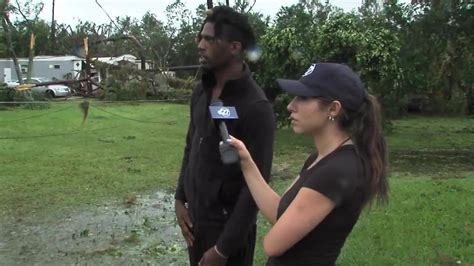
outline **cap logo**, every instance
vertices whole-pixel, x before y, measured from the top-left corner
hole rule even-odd
[[[303,77],[305,77],[313,73],[314,69],[315,71],[316,64],[312,64],[302,76]]]

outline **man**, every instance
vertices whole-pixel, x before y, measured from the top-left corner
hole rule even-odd
[[[210,265],[252,265],[256,234],[256,217],[257,209],[241,173],[239,163],[224,165],[221,161],[219,151],[220,136],[218,128],[212,119],[208,107],[212,100],[219,99],[227,106],[235,106],[240,119],[226,122],[229,133],[244,140],[264,177],[268,180],[270,176],[275,123],[273,111],[261,88],[253,80],[248,66],[244,63],[245,51],[255,45],[255,37],[246,17],[227,7],[221,6],[210,9],[197,39],[201,65],[203,69],[203,76],[193,92],[191,103],[191,118],[187,135],[181,171],[175,196],[175,207],[178,222],[188,246],[190,264],[203,266]]]

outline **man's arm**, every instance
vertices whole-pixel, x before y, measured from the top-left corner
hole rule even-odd
[[[186,198],[184,190],[184,185],[183,181],[187,166],[188,165],[190,149],[191,149],[192,139],[194,129],[193,125],[192,120],[190,120],[187,133],[185,146],[184,151],[181,168],[178,181],[177,187],[175,193],[175,199],[178,200],[182,201],[184,203],[186,202]]]
[[[273,145],[275,129],[275,119],[273,111],[269,102],[258,102],[249,111],[243,122],[243,134],[242,138],[261,173],[267,182],[270,177],[273,153]],[[247,244],[245,238],[254,224],[256,219],[257,209],[256,205],[246,184],[241,190],[240,194],[233,211],[225,227],[216,244],[217,250],[225,256],[230,256],[234,254],[236,250]]]
[[[197,93],[198,85],[193,91],[191,98],[191,102],[190,107],[188,131],[187,132],[184,151],[183,156],[177,187],[175,193],[175,200],[179,200],[183,203],[187,202],[186,201],[186,196],[184,190],[184,185],[183,181],[185,172],[188,165],[189,159],[189,155],[191,148],[192,144],[192,140],[194,132],[193,117],[193,110],[194,100]]]
[[[187,170],[189,159],[189,155],[191,150],[194,131],[193,118],[193,101],[196,90],[195,88],[191,101],[190,114],[190,118],[183,157],[179,178],[175,194],[175,210],[178,224],[181,228],[182,234],[187,243],[188,246],[193,246],[194,238],[192,233],[192,229],[193,225],[186,205],[185,204],[187,201],[184,188],[184,182],[185,174]]]

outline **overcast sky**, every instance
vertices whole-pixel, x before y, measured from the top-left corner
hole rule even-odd
[[[64,23],[73,25],[77,23],[78,19],[85,21],[91,21],[99,24],[109,22],[109,20],[105,14],[98,6],[95,0],[56,0],[55,7],[55,13],[56,21],[60,23]],[[118,16],[122,17],[127,15],[136,18],[140,18],[148,11],[156,14],[158,18],[164,21],[165,7],[175,1],[173,0],[97,0],[113,19]],[[254,10],[273,17],[277,13],[281,6],[288,6],[297,3],[299,0],[256,0]],[[330,0],[331,4],[341,7],[349,11],[356,8],[361,5],[362,0]],[[52,5],[52,0],[42,0],[45,5],[40,17],[48,21],[51,19]],[[183,3],[193,12],[199,4],[205,4],[206,0],[183,0]],[[406,3],[409,0],[401,0]],[[231,0],[231,4],[235,1]],[[215,0],[214,3],[219,2]]]

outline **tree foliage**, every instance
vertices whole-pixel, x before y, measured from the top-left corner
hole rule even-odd
[[[428,1],[420,5],[401,4],[396,0],[385,1],[383,6],[377,5],[375,1],[369,1],[357,11],[346,12],[325,2],[317,0],[301,0],[296,4],[282,7],[273,19],[253,10],[254,0],[232,0],[233,8],[247,15],[255,30],[262,55],[258,61],[250,63],[258,82],[266,91],[269,98],[276,101],[276,110],[283,113],[285,101],[277,97],[281,92],[276,85],[275,78],[298,78],[311,62],[338,62],[348,64],[360,73],[370,92],[381,98],[386,116],[393,117],[405,113],[418,98],[426,103],[418,109],[442,113],[463,112],[470,109],[474,111],[474,70],[473,55],[474,15],[473,4],[466,0]],[[205,15],[206,8],[204,3],[194,11],[187,9],[182,0],[176,0],[166,8],[166,18],[158,18],[154,13],[145,13],[142,18],[119,17],[107,24],[98,24],[88,21],[81,21],[74,26],[62,24],[56,26],[54,55],[79,54],[85,37],[89,37],[90,49],[92,56],[117,56],[123,54],[131,54],[151,60],[162,70],[170,66],[197,64],[197,50],[195,39]],[[20,57],[27,57],[30,32],[36,33],[35,55],[51,54],[50,22],[39,19],[37,14],[42,6],[40,1],[18,1],[24,4],[23,15],[11,3],[6,10],[18,13],[12,25],[11,36],[15,53]],[[0,57],[10,57],[11,52],[5,42],[0,42]],[[5,41],[6,35],[3,27],[0,35]]]
[[[426,111],[449,112],[462,112],[469,101],[467,90],[472,88],[473,70],[473,41],[474,17],[472,4],[467,1],[440,1],[420,6],[401,4],[394,0],[388,1],[381,7],[369,3],[355,12],[345,12],[332,6],[327,3],[323,4],[316,0],[312,0],[281,8],[273,24],[262,38],[261,45],[264,52],[257,75],[258,81],[266,88],[269,95],[274,99],[280,92],[276,86],[275,77],[298,78],[311,62],[335,62],[348,64],[360,74],[370,92],[381,100],[387,117],[393,117],[405,113],[411,101],[419,97],[426,97],[428,105]],[[278,99],[277,103],[286,104]]]

